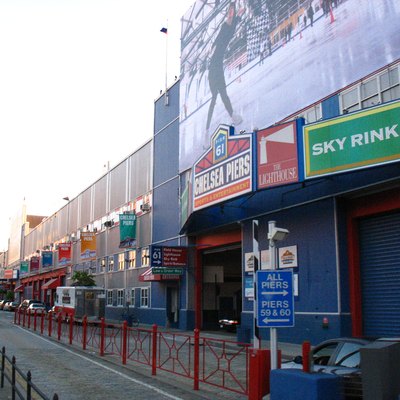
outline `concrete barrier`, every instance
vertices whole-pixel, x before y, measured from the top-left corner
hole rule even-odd
[[[291,400],[296,399],[319,400],[343,400],[342,389],[342,381],[340,377],[332,374],[316,373],[306,373],[300,370],[292,369],[280,369],[271,371],[270,380],[270,400]]]

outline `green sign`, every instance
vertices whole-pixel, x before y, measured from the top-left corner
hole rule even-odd
[[[136,215],[133,213],[125,213],[119,215],[120,229],[120,243],[119,248],[129,248],[134,247],[135,243],[136,235]]]
[[[308,178],[373,166],[390,162],[394,162],[400,159],[400,102],[396,102],[342,117],[304,127],[305,178]]]
[[[29,263],[26,261],[22,261],[20,264],[20,272],[21,276],[23,274],[27,274],[29,270]]]
[[[183,275],[183,269],[181,268],[176,268],[158,267],[153,267],[152,270],[152,274],[173,275]]]

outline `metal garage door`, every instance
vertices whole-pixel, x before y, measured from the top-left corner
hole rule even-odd
[[[400,336],[400,212],[390,214],[366,218],[361,220],[359,225],[361,288],[362,292],[363,334],[369,336]]]

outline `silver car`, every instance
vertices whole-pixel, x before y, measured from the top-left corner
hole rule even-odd
[[[341,375],[360,371],[360,348],[369,344],[373,341],[372,340],[357,338],[339,338],[335,339],[331,339],[323,342],[314,347],[311,352],[312,358],[312,371],[317,372],[331,373]],[[302,368],[302,356],[297,356],[291,361],[282,363],[282,368],[285,369],[289,368],[300,369]]]

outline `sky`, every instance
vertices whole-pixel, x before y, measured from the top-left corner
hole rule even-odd
[[[107,164],[112,168],[152,137],[154,100],[179,76],[180,52],[180,20],[195,0],[0,0],[0,243],[0,251],[6,250],[12,218],[20,212],[25,201],[28,215],[51,215],[65,205],[64,197],[74,198],[105,173]],[[168,27],[168,36],[159,31],[162,27]]]

